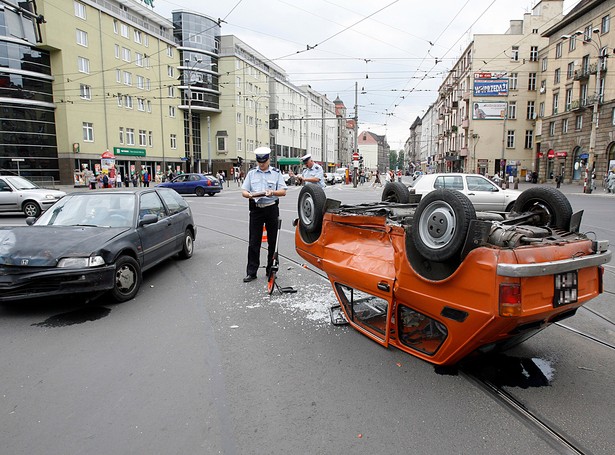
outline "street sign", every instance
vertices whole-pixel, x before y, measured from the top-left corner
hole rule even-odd
[[[352,155],[352,159],[355,160],[359,160],[359,154],[358,152],[354,152]]]
[[[14,158],[12,159],[11,160],[11,161],[16,162],[23,162],[26,160],[22,158]]]

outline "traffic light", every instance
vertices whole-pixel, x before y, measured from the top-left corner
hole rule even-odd
[[[359,166],[362,170],[363,166],[363,157],[361,154],[359,157]]]
[[[237,156],[239,166],[241,166],[243,162],[243,158],[238,156],[238,158]]]
[[[269,129],[278,129],[279,114],[275,113],[276,114],[270,114],[269,119]]]

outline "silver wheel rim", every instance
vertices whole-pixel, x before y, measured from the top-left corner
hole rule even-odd
[[[188,255],[192,255],[193,251],[193,241],[192,236],[188,234],[185,239],[185,246],[186,252]]]
[[[313,198],[310,194],[305,194],[305,195],[301,202],[301,208],[300,215],[302,223],[307,226],[311,225],[314,221],[313,219],[315,215],[315,206]]]
[[[456,220],[454,212],[451,206],[445,202],[441,201],[434,201],[425,208],[421,215],[419,222],[419,235],[421,240],[427,247],[437,250],[443,248],[451,242],[454,236],[456,229]]]
[[[116,287],[121,293],[126,294],[130,292],[134,286],[136,282],[136,274],[135,270],[131,267],[127,265],[123,265],[116,273]]]
[[[24,211],[27,216],[36,216],[38,211],[37,207],[33,204],[29,203],[24,207]]]

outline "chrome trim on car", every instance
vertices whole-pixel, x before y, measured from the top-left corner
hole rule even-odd
[[[609,262],[612,256],[612,252],[608,250],[602,253],[599,253],[567,259],[540,263],[526,264],[497,264],[497,276],[514,277],[532,277],[549,275],[571,271],[589,267],[595,267]]]

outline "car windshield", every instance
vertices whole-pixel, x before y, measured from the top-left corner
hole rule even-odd
[[[134,225],[135,202],[136,196],[135,194],[101,192],[96,194],[75,194],[65,197],[55,204],[36,221],[34,225],[75,226],[118,227],[129,227]]]
[[[19,190],[37,189],[41,188],[32,182],[22,177],[16,176],[7,176],[3,178],[8,181],[14,187]]]

